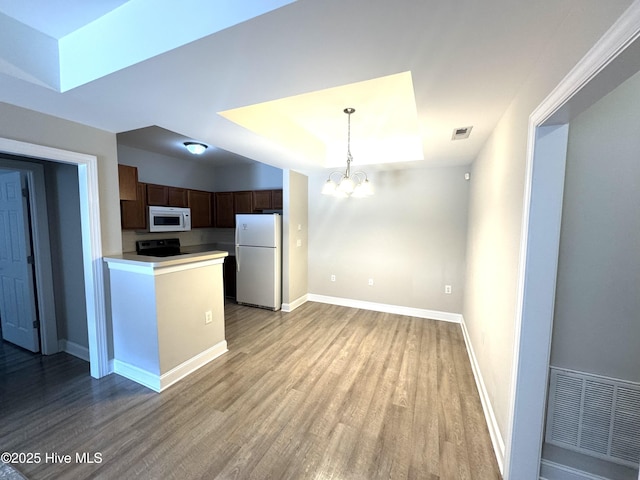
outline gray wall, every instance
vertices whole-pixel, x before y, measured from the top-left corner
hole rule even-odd
[[[126,165],[138,167],[138,177],[140,182],[211,191],[214,191],[214,172],[213,167],[203,162],[183,160],[140,149],[118,144],[118,163]]]
[[[632,381],[640,382],[640,295],[638,291],[640,280],[640,140],[637,129],[640,124],[640,74],[637,74],[573,121],[570,126],[553,333],[551,365]]]
[[[351,198],[338,199],[320,194],[327,175],[314,175],[309,182],[309,293],[451,313],[461,313],[464,278],[468,195],[469,182],[464,179],[465,167],[450,168],[417,168],[398,171],[367,172],[375,188],[375,195],[364,199]],[[444,294],[445,284],[452,285],[452,295]],[[373,278],[375,286],[368,286],[368,278]],[[332,274],[336,275],[336,282],[329,281]]]
[[[220,166],[215,169],[214,186],[214,191],[234,191],[268,189],[279,189],[283,188],[283,170],[264,164],[255,162],[250,164],[230,165]]]
[[[473,164],[471,184],[463,317],[486,391],[491,415],[495,417],[501,440],[507,441],[510,417],[514,354],[516,346],[517,294],[523,211],[525,173],[529,116],[565,75],[596,42],[620,14],[621,10],[593,2],[584,2],[566,17],[558,33],[561,38],[555,44],[563,47],[540,52],[539,62],[501,119]]]
[[[140,182],[165,185],[209,191],[235,191],[259,189],[282,189],[282,170],[277,168],[256,162],[248,164],[230,165],[215,167],[203,161],[189,161],[119,144],[118,149],[118,163],[137,167]]]
[[[53,162],[45,162],[45,179],[47,194],[47,208],[50,225],[50,235],[54,291],[59,338],[68,340],[88,348],[88,336],[85,299],[84,294],[84,279],[82,249],[82,239],[80,219],[80,204],[78,182],[78,171],[77,166]]]

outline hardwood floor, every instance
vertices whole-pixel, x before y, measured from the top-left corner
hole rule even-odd
[[[0,451],[41,453],[41,463],[13,464],[30,479],[362,479],[491,480],[500,478],[459,325],[309,302],[291,313],[273,312],[231,304],[226,306],[226,333],[230,351],[159,395],[115,374],[96,381],[89,376],[89,364],[63,353],[48,357],[34,356],[6,343],[0,346]],[[71,456],[71,463],[45,462],[45,453]],[[94,463],[77,462],[76,453],[92,459],[102,461]]]

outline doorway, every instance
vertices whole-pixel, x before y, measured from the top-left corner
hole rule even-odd
[[[520,260],[517,336],[510,422],[507,440],[505,479],[538,478],[543,438],[555,296],[566,155],[566,144],[570,122],[637,72],[640,58],[640,2],[636,1],[600,41],[530,117],[527,160],[526,197],[523,221],[523,241]]]
[[[77,167],[80,204],[82,259],[84,274],[84,289],[82,293],[86,300],[86,312],[91,376],[97,379],[111,373],[108,357],[108,348],[105,297],[105,283],[102,253],[97,160],[95,156],[48,147],[4,138],[0,138],[0,152],[21,157],[32,158],[75,165]]]

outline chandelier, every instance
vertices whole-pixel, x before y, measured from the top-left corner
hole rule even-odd
[[[338,197],[346,197],[350,196],[357,197],[367,197],[373,195],[373,189],[372,185],[369,181],[365,172],[361,171],[351,172],[351,164],[353,160],[350,150],[350,127],[351,123],[350,116],[355,112],[355,108],[345,108],[344,111],[348,116],[347,154],[347,164],[345,172],[337,171],[331,172],[328,179],[325,183],[322,190],[322,194],[331,195]]]

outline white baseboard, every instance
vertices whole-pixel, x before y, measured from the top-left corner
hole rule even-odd
[[[311,301],[362,309],[422,318],[457,323],[461,323],[462,315],[460,314],[424,309],[379,303],[357,300],[314,294],[308,294],[307,299]]]
[[[113,371],[117,374],[129,379],[146,387],[157,392],[161,392],[160,376],[156,374],[148,372],[148,371],[127,363],[114,359],[113,362]]]
[[[478,390],[490,436],[500,471],[504,476],[505,445],[504,441],[499,429],[497,421],[481,372],[475,353],[473,349],[467,328],[463,317],[461,323],[463,336],[470,361],[476,384]]]
[[[308,301],[308,297],[307,293],[297,299],[290,303],[283,303],[282,306],[282,311],[287,312],[291,312]]]
[[[58,347],[59,351],[62,351],[88,362],[90,361],[89,351],[88,347],[83,346],[71,341],[64,339],[58,339]]]
[[[118,360],[114,360],[114,372],[151,389],[157,392],[161,392],[188,375],[228,351],[226,339],[225,339],[207,350],[195,356],[162,375],[155,374]]]

